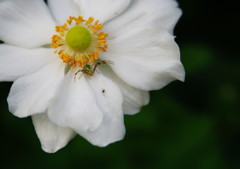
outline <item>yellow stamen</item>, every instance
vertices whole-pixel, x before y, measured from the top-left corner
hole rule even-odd
[[[99,20],[94,21],[94,18],[90,17],[85,21],[82,16],[74,17],[70,16],[68,20],[62,25],[56,27],[56,31],[58,34],[52,36],[52,44],[49,46],[55,49],[55,53],[59,55],[63,62],[69,64],[73,68],[78,67],[76,66],[84,67],[87,65],[91,65],[99,59],[100,52],[106,52],[108,48],[107,41],[108,34],[103,32],[99,32],[103,29],[103,25],[99,23]],[[71,30],[71,33],[68,32]]]
[[[87,20],[86,25],[87,25],[91,24],[94,20],[95,19],[91,17]]]

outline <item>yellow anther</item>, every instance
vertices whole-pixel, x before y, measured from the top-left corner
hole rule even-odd
[[[86,25],[88,25],[92,23],[93,23],[94,19],[95,18],[90,17],[89,18],[86,23]]]

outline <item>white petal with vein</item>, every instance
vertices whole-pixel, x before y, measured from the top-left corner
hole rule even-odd
[[[95,130],[91,131],[89,130],[85,132],[80,133],[80,134],[93,144],[101,147],[106,146],[111,143],[121,140],[124,136],[125,135],[125,131],[123,115],[122,106],[123,100],[122,95],[119,89],[116,84],[115,84],[110,80],[101,74],[95,73],[94,75],[89,81],[93,91],[96,98],[97,104],[102,112],[103,116],[102,122],[101,123],[99,127]]]
[[[174,38],[171,34],[164,30],[159,30],[156,28],[139,28],[134,30],[130,33],[125,35],[125,36],[109,40],[109,42],[111,45],[108,52],[101,57],[101,59],[110,60],[114,62],[114,64],[110,64],[110,66],[118,76],[128,84],[136,88],[143,90],[154,90],[159,89],[163,87],[172,81],[177,79],[182,81],[184,80],[185,72],[180,60],[180,54],[179,49],[175,42],[174,43]]]
[[[59,59],[55,56],[53,56],[53,52],[55,52],[51,49],[44,48],[28,49],[21,48],[14,46],[7,45],[5,44],[1,44],[0,47],[0,54],[1,52],[0,59],[1,59],[0,66],[0,81],[13,81],[22,76],[24,76],[32,73],[38,70],[48,64]]]
[[[51,120],[58,125],[72,128],[79,133],[84,132],[88,130],[92,131],[97,129],[102,121],[103,115],[97,104],[95,96],[88,82],[87,78],[83,74],[81,78],[77,78],[82,74],[80,73],[75,76],[76,69],[70,70],[65,78],[58,91],[48,110],[48,115]]]
[[[41,0],[0,0],[0,39],[6,43],[17,46],[26,48],[39,47],[51,43],[51,37],[54,33],[55,23],[51,16],[45,3]]]
[[[44,114],[33,115],[32,118],[33,123],[35,128],[36,133],[39,139],[42,146],[42,148],[45,152],[52,153],[53,153],[66,146],[67,143],[76,135],[74,131],[71,129],[58,126],[50,121],[47,116],[48,115],[44,113]]]
[[[27,116],[39,113],[44,113],[49,105],[49,101],[53,98],[63,78],[64,74],[64,69],[63,65],[58,62],[54,62],[49,64],[43,68],[36,72],[26,76],[20,78],[16,80],[13,84],[8,97],[9,110],[15,115],[19,117],[27,117]]]
[[[70,16],[74,16],[76,17],[80,15],[80,10],[76,3],[75,4],[74,0],[48,0],[48,5],[55,19],[58,23],[60,25],[61,25],[66,22],[66,21],[69,17]]]
[[[148,104],[150,99],[149,94],[147,91],[144,91],[133,87],[129,85],[122,80],[107,66],[100,66],[101,70],[104,75],[116,83],[121,91],[121,92],[123,96],[123,110],[124,114],[132,115],[137,113],[140,111],[141,107]]]
[[[120,36],[128,32],[137,28],[152,27],[157,27],[161,29],[165,29],[171,33],[172,34],[175,25],[182,13],[178,6],[177,2],[174,0],[132,0],[132,2],[129,7],[123,14],[111,21],[104,25],[105,29],[109,34],[110,35],[114,37]]]
[[[100,20],[100,23],[104,23],[114,18],[123,12],[128,6],[130,2],[130,0],[75,0],[76,2],[79,6],[81,13],[82,16],[84,16],[84,18],[93,17],[96,19]]]

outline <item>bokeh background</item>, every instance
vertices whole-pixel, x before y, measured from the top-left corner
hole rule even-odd
[[[54,154],[48,154],[42,151],[38,140],[33,128],[30,118],[20,119],[13,116],[8,110],[6,99],[12,83],[0,83],[0,128],[1,132],[0,149],[1,156],[0,163],[0,169],[34,169],[42,168],[73,169],[77,168],[132,169],[240,169],[240,116],[239,106],[240,95],[239,88],[240,84],[239,39],[239,10],[234,1],[225,2],[201,0],[178,0],[183,11],[183,15],[175,30],[176,40],[181,49],[182,61],[186,70],[186,83],[176,81],[161,90],[151,92],[151,103],[142,109],[140,113],[134,116],[125,116],[125,121],[127,132],[124,140],[104,148],[99,148],[91,145],[79,136],[72,140],[68,146]]]

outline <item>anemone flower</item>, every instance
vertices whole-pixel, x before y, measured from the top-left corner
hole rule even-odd
[[[124,114],[132,115],[140,111],[141,107],[149,102],[149,91],[160,89],[175,79],[184,81],[184,69],[180,60],[179,48],[174,41],[173,29],[181,14],[178,4],[173,0],[50,0],[46,2],[42,0],[0,0],[0,38],[4,43],[0,45],[0,81],[13,81],[8,99],[9,109],[14,115],[21,118],[31,116],[35,129],[44,151],[49,152],[55,152],[66,145],[77,133],[94,145],[102,147],[122,139],[125,135]]]

